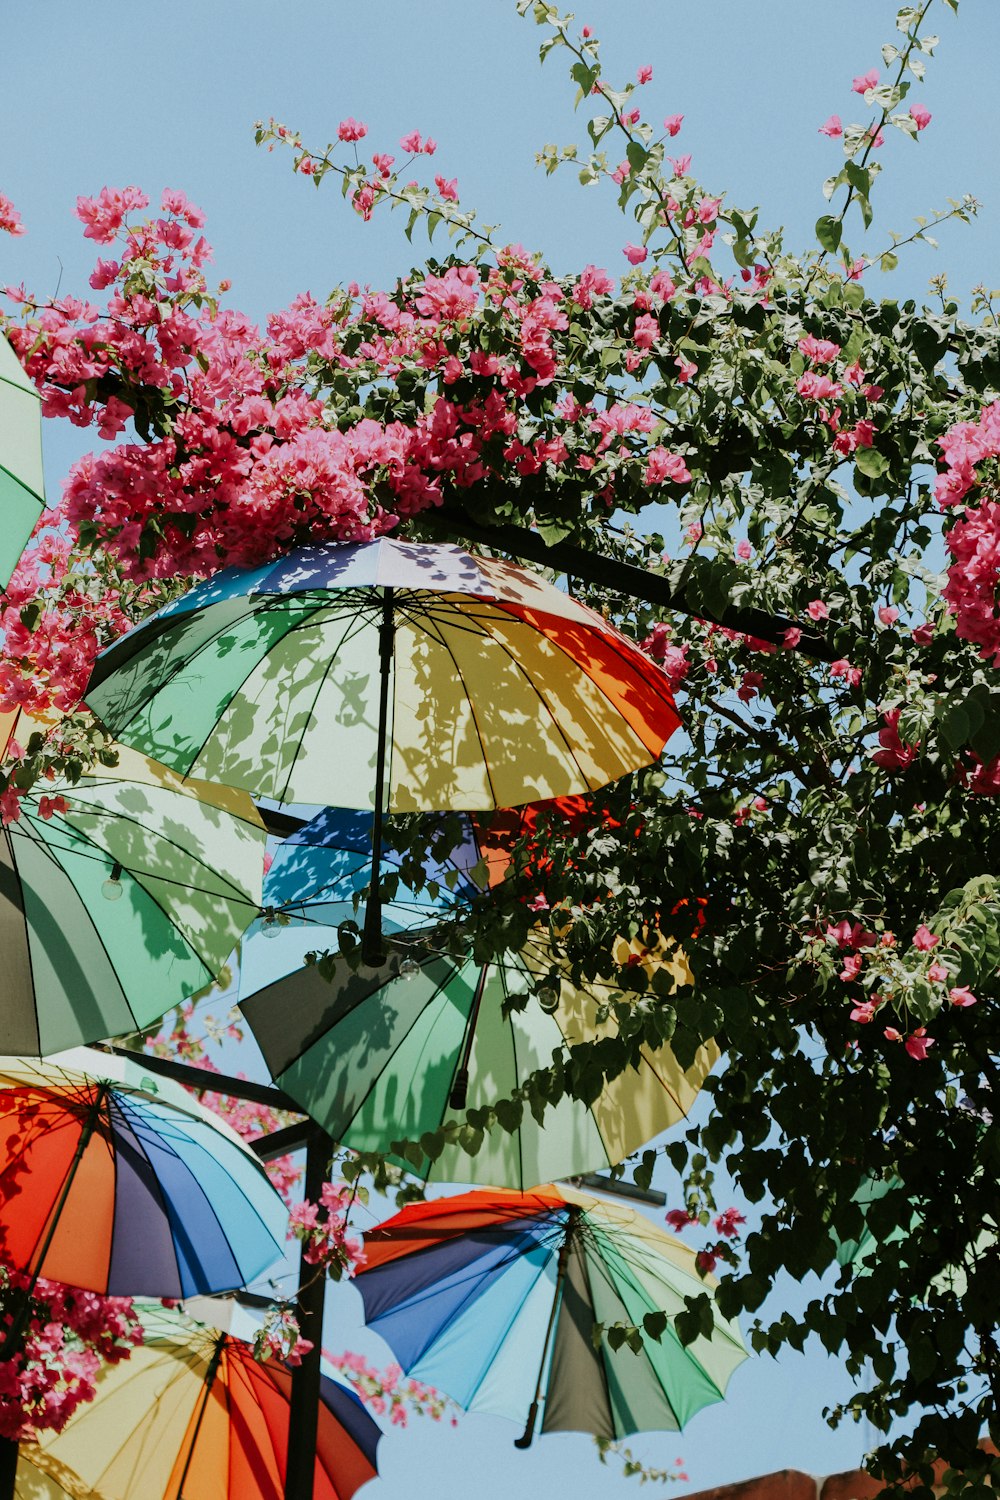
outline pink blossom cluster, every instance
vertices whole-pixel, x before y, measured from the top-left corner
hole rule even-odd
[[[324,1349],[324,1359],[344,1375],[367,1406],[378,1416],[388,1416],[392,1425],[406,1428],[411,1414],[429,1417],[437,1423],[448,1414],[452,1426],[457,1425],[457,1416],[452,1402],[439,1391],[416,1380],[403,1378],[403,1370],[394,1363],[381,1370],[369,1363],[363,1356],[353,1353],[334,1354]]]
[[[142,1342],[142,1328],[129,1298],[104,1297],[40,1278],[32,1288],[27,1274],[0,1265],[0,1337],[4,1342],[0,1364],[0,1437],[13,1441],[32,1440],[45,1431],[61,1431],[76,1409],[96,1395],[96,1378],[102,1366],[127,1360],[133,1348]]]
[[[978,1002],[968,986],[954,985],[952,970],[935,952],[942,939],[922,923],[918,925],[907,949],[901,949],[893,932],[883,932],[880,937],[857,922],[845,918],[827,927],[825,937],[844,954],[838,977],[842,984],[858,986],[849,1000],[850,1020],[860,1025],[871,1025],[885,1005],[892,1004],[905,1013],[908,1009],[907,992],[917,979],[930,986],[939,1007],[967,1008]],[[884,1027],[883,1035],[887,1040],[904,1042],[906,1052],[917,1061],[925,1059],[935,1042],[923,1024],[905,1033],[895,1026]]]
[[[289,1238],[297,1238],[303,1245],[303,1258],[310,1264],[320,1266],[336,1280],[352,1276],[366,1258],[360,1239],[348,1235],[348,1215],[353,1196],[346,1186],[326,1182],[322,1185],[319,1204],[306,1199],[291,1208],[289,1216]]]
[[[315,1347],[313,1342],[303,1337],[294,1310],[289,1306],[283,1305],[268,1310],[263,1322],[255,1334],[253,1342],[254,1358],[261,1362],[276,1359],[292,1367],[300,1366],[303,1358]]]
[[[1000,583],[1000,504],[997,499],[997,461],[1000,456],[1000,401],[983,408],[977,421],[956,423],[938,442],[944,458],[944,468],[936,480],[935,493],[939,505],[955,517],[944,538],[953,558],[944,591],[945,600],[956,621],[957,635],[978,645],[981,655],[996,665],[1000,662],[1000,612],[997,607],[997,588]]]
[[[18,211],[10,199],[4,194],[0,192],[0,232],[5,232],[17,237],[25,233],[25,228]]]

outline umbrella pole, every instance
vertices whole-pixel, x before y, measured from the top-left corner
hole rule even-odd
[[[0,1500],[15,1500],[16,1492],[16,1475],[19,1453],[19,1443],[14,1439],[0,1438]]]
[[[212,1388],[220,1365],[225,1344],[225,1336],[221,1335],[216,1341],[214,1350],[205,1375],[197,1418],[186,1456],[177,1491],[177,1500],[184,1500],[184,1488],[193,1459]]]
[[[395,590],[387,588],[383,591],[382,618],[379,630],[380,684],[375,799],[372,835],[372,856],[371,877],[362,938],[362,959],[368,967],[378,967],[386,960],[383,947],[381,900],[379,887],[382,844],[383,806],[385,799],[385,769],[388,728],[388,699],[394,640],[393,599]]]
[[[481,968],[466,1027],[466,1032],[459,1066],[456,1072],[449,1097],[449,1109],[458,1110],[466,1108],[469,1080],[469,1068],[476,1029],[487,977],[487,966],[483,964]]]
[[[570,1205],[565,1236],[559,1254],[555,1292],[547,1326],[534,1394],[529,1410],[525,1431],[514,1443],[515,1447],[523,1450],[530,1447],[533,1439],[540,1401],[542,1384],[546,1368],[549,1346],[561,1304],[563,1288],[568,1267],[568,1260],[571,1241],[579,1209]]]
[[[300,1279],[296,1311],[301,1336],[312,1340],[313,1347],[292,1372],[284,1500],[313,1500],[316,1451],[321,1384],[321,1358],[326,1277],[325,1272],[310,1269],[300,1253]],[[311,1202],[318,1201],[327,1176],[333,1143],[327,1133],[315,1130],[307,1141],[304,1195]]]

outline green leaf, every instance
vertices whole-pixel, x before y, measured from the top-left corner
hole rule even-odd
[[[840,220],[831,216],[822,216],[816,221],[815,231],[817,239],[821,247],[829,253],[835,253],[841,243],[842,227]]]

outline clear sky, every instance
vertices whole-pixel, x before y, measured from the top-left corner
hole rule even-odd
[[[6,62],[0,100],[0,188],[21,208],[29,233],[19,241],[0,236],[0,280],[84,295],[95,252],[71,214],[74,200],[107,184],[182,188],[206,210],[217,275],[233,281],[232,302],[258,319],[307,288],[321,298],[338,281],[384,285],[421,258],[394,217],[364,225],[346,209],[332,180],[319,192],[291,174],[289,157],[255,150],[254,119],[274,115],[323,145],[346,114],[368,122],[370,148],[390,150],[413,127],[438,138],[437,169],[458,179],[464,201],[564,272],[591,262],[622,272],[621,246],[634,236],[602,190],[582,190],[571,175],[547,180],[534,168],[533,152],[545,142],[579,138],[560,54],[539,69],[537,28],[517,18],[513,0],[272,1],[106,0],[98,7],[65,0],[0,0]],[[609,77],[652,62],[655,78],[643,97],[652,118],[684,113],[683,148],[707,187],[729,190],[736,205],[761,204],[763,223],[787,225],[792,243],[802,243],[824,206],[819,184],[839,166],[839,146],[815,132],[832,111],[853,119],[850,77],[880,64],[879,45],[893,38],[894,0],[582,0],[577,11],[604,39]],[[963,0],[957,21],[940,3],[928,23],[943,39],[924,86],[912,92],[935,116],[917,147],[893,132],[884,150],[886,177],[876,188],[876,250],[890,228],[906,235],[914,217],[970,191],[986,204],[976,226],[946,229],[939,254],[918,247],[891,278],[872,275],[873,290],[919,298],[933,272],[944,269],[960,295],[979,281],[1000,286],[1000,154],[997,150],[993,75],[1000,48],[998,0]],[[693,1489],[792,1465],[821,1473],[854,1465],[866,1445],[863,1431],[828,1432],[820,1411],[846,1389],[844,1373],[820,1351],[742,1365],[732,1381],[730,1400],[700,1412],[684,1434],[636,1438],[634,1450],[654,1464],[683,1454]],[[527,1456],[514,1452],[510,1423],[476,1416],[454,1432],[418,1422],[383,1444],[383,1476],[365,1493],[375,1500],[498,1500],[527,1491],[586,1500],[634,1496],[637,1486],[600,1467],[587,1437],[546,1437]],[[53,495],[86,435],[52,424],[45,434],[48,481]],[[355,1331],[357,1298],[338,1292],[328,1342],[377,1344]],[[772,1312],[802,1299],[794,1285],[772,1297]]]

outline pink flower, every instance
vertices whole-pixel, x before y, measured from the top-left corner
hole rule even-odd
[[[355,142],[367,136],[367,126],[351,117],[349,117],[339,123],[337,132],[339,140],[343,142]]]
[[[850,1013],[850,1019],[859,1024],[868,1024],[874,1019],[878,1009],[878,1004],[873,1000],[855,1003]]]
[[[848,983],[856,979],[863,965],[863,955],[859,953],[852,953],[845,958],[843,967],[838,976],[842,982]]]
[[[721,205],[721,198],[713,198],[705,197],[700,200],[697,210],[698,221],[702,223],[713,223],[718,216],[719,209]]]
[[[912,638],[915,644],[919,646],[925,646],[930,644],[933,639],[935,628],[933,624],[928,622],[912,630]]]
[[[450,201],[458,201],[457,179],[446,180],[443,176],[437,175],[434,180],[435,184],[442,199]]]
[[[697,1217],[685,1209],[675,1209],[668,1211],[665,1215],[665,1221],[675,1231],[680,1232],[689,1226],[698,1222]]]
[[[906,769],[917,757],[920,742],[912,745],[902,741],[897,727],[902,710],[894,709],[885,714],[883,725],[878,734],[880,749],[872,755],[873,763],[886,770],[895,771]]]
[[[954,987],[949,990],[949,999],[953,1006],[964,1008],[973,1005],[977,1003],[977,999],[971,992],[967,985],[959,987]]]
[[[927,1036],[925,1027],[920,1027],[905,1040],[905,1051],[916,1060],[924,1060],[930,1050],[935,1044],[934,1039]]]
[[[932,116],[928,109],[922,104],[917,103],[910,106],[909,112],[917,127],[918,131],[924,130],[931,121]]]
[[[881,606],[878,611],[878,616],[880,623],[889,627],[893,626],[897,621],[899,617],[899,610],[893,606]]]
[[[855,667],[845,658],[832,663],[830,667],[830,674],[832,678],[843,678],[850,687],[855,687],[861,682],[862,672],[860,668]]]
[[[629,243],[624,247],[622,252],[626,258],[633,266],[641,264],[647,259],[648,252],[646,248]]]
[[[879,78],[879,71],[873,68],[866,73],[855,77],[852,81],[852,91],[858,94],[863,95],[878,86]]]
[[[822,363],[831,363],[841,351],[841,346],[834,342],[816,338],[811,334],[799,339],[797,346],[799,350],[809,362]]]
[[[737,691],[738,698],[745,703],[749,703],[756,697],[763,682],[763,675],[758,672],[745,672],[742,677],[741,683]]]
[[[659,446],[649,452],[645,474],[645,483],[649,485],[660,484],[669,479],[678,484],[689,484],[692,477],[682,457]]]
[[[918,950],[928,952],[938,945],[940,937],[932,934],[924,924],[920,924],[917,929],[912,942],[913,946]]]
[[[683,356],[677,355],[674,362],[678,370],[678,380],[680,384],[687,384],[698,372],[698,368],[696,364],[689,361],[685,360]]]
[[[383,153],[374,153],[372,160],[380,175],[383,179],[388,178],[391,174],[391,170],[394,163],[394,158],[390,155]]]
[[[0,192],[0,230],[15,236],[21,235],[26,232],[20,215],[10,199]]]
[[[637,81],[639,85],[644,85],[650,82],[653,77],[653,67],[650,65],[641,65],[637,71]]]
[[[684,114],[675,114],[664,119],[663,125],[666,132],[671,138],[675,137],[679,134],[682,124],[684,118]]]
[[[726,1238],[732,1238],[737,1235],[739,1226],[746,1222],[746,1218],[733,1207],[731,1207],[722,1211],[713,1221],[714,1227],[719,1234]]]
[[[802,636],[802,632],[799,627],[793,626],[785,630],[782,639],[783,644],[786,649],[794,649],[800,644]]]
[[[927,976],[930,982],[935,983],[942,983],[946,982],[949,976],[948,970],[941,964],[935,961],[929,967]]]
[[[874,947],[876,942],[875,935],[865,929],[858,923],[851,923],[846,918],[833,925],[828,925],[825,935],[827,939],[833,941],[842,949],[852,949]]]
[[[833,114],[819,128],[817,132],[831,138],[840,138],[843,134],[843,128],[841,119],[838,114]]]
[[[718,1256],[714,1248],[708,1247],[698,1252],[695,1259],[697,1271],[703,1276],[711,1274],[716,1268],[718,1261]]]
[[[829,617],[829,611],[827,605],[821,600],[817,599],[810,602],[807,606],[807,613],[814,622],[818,622]]]
[[[753,554],[753,548],[747,539],[741,539],[737,545],[735,551],[737,558],[744,560],[749,560]]]
[[[796,389],[805,400],[820,401],[833,399],[841,393],[841,387],[828,376],[810,372],[800,376],[796,383]]]

